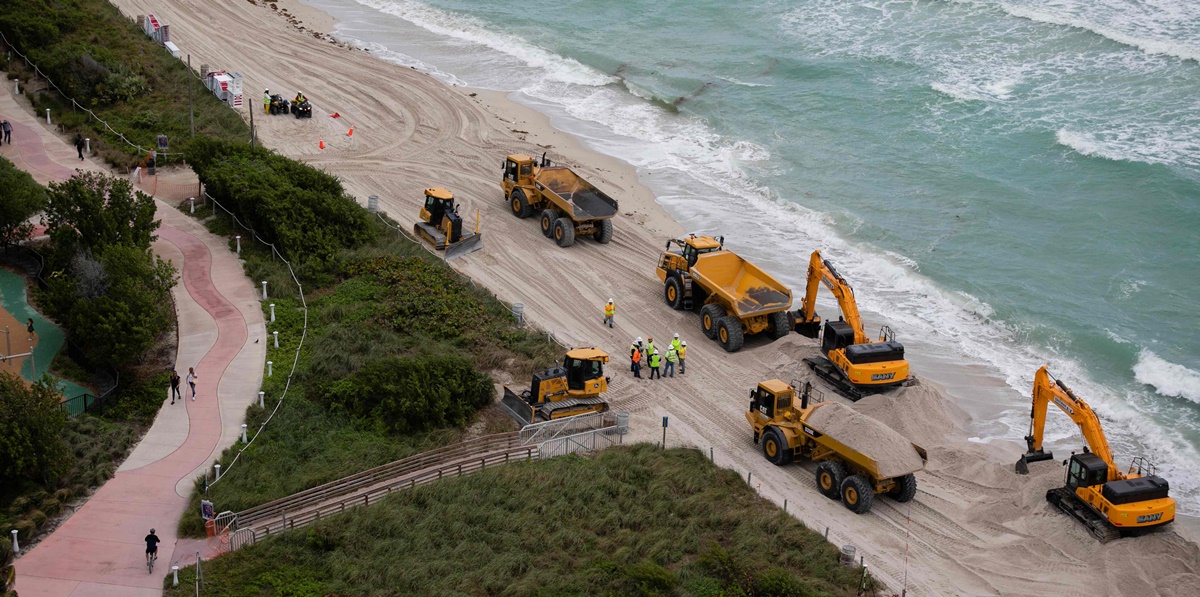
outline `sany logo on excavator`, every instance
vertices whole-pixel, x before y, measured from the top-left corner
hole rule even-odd
[[[1069,414],[1074,414],[1073,408],[1064,402],[1058,397],[1054,395],[1053,401],[1062,409]]]

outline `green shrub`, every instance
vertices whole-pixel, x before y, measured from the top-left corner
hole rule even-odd
[[[668,593],[677,583],[675,576],[672,572],[655,563],[648,561],[643,561],[626,569],[624,574],[638,595],[653,596]]]
[[[46,514],[40,510],[35,510],[29,514],[29,518],[37,528],[41,528],[46,522],[48,518],[47,514]]]
[[[21,540],[27,541],[32,538],[37,529],[37,525],[31,520],[26,518],[18,521],[13,527],[13,529],[18,531],[18,539]]]
[[[169,373],[163,372],[144,379],[131,378],[122,380],[122,384],[117,388],[110,404],[104,409],[102,416],[106,419],[114,421],[131,421],[143,424],[151,423],[162,405],[170,384]],[[112,451],[123,455],[127,448],[119,443],[109,446]]]
[[[61,502],[55,498],[47,498],[41,502],[40,511],[44,512],[46,516],[56,516],[61,510]]]
[[[34,181],[28,173],[17,168],[7,159],[0,157],[0,189],[4,189],[5,197],[4,201],[0,201],[0,247],[27,239],[34,228],[27,220],[44,207],[46,199],[45,189]]]
[[[494,391],[490,377],[475,371],[469,360],[452,354],[409,358],[389,358],[371,362],[347,377],[333,382],[324,398],[335,411],[343,411],[357,418],[377,421],[392,433],[410,433],[440,427],[461,427],[480,408],[490,403]]]
[[[36,480],[43,483],[56,482],[69,467],[70,455],[62,438],[66,417],[59,407],[61,396],[46,378],[29,385],[11,373],[0,373],[0,409],[0,486],[26,479]],[[29,498],[35,502],[40,501],[40,496]]]

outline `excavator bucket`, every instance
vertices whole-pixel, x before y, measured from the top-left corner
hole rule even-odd
[[[1029,463],[1051,460],[1054,458],[1053,453],[1049,452],[1044,452],[1039,450],[1028,452],[1022,455],[1015,465],[1015,470],[1016,474],[1023,475],[1029,474]]]
[[[448,261],[473,252],[482,248],[481,238],[481,234],[473,234],[463,238],[458,242],[446,246],[445,250],[444,259]]]

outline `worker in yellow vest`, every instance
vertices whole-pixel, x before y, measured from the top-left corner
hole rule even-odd
[[[660,356],[656,349],[650,352],[650,364],[651,372],[650,379],[661,378],[661,375],[659,371],[660,363]]]
[[[675,364],[678,360],[678,355],[673,345],[672,345],[667,348],[665,358],[666,362],[665,369],[666,374],[673,378],[674,374]]]
[[[686,341],[682,341],[679,348],[678,353],[679,366],[681,375],[685,373]]]
[[[270,94],[269,89],[265,89],[263,97],[264,105],[264,113],[269,113],[270,103]]]
[[[614,299],[610,298],[604,308],[604,318],[603,323],[608,325],[611,328],[613,328],[615,309]]]
[[[670,356],[670,351],[674,350],[676,358],[682,359],[682,341],[681,341],[678,333],[675,333],[669,347],[668,356],[668,361]],[[682,362],[680,368],[680,373],[683,374]],[[673,378],[673,371],[672,376]]]

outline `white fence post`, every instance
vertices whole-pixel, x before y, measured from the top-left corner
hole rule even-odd
[[[263,279],[262,284],[262,300],[267,300],[267,281]]]
[[[268,306],[270,306],[270,323],[274,323],[276,321],[275,310],[275,305],[276,304],[272,303]]]
[[[90,144],[90,138],[85,138],[86,152],[89,155],[91,155]]]
[[[176,588],[179,584],[178,574],[179,566],[172,566],[172,571],[173,577],[172,586]]]
[[[195,197],[191,197],[190,199],[189,197],[190,205],[190,213],[193,214],[195,213]]]
[[[19,554],[18,531],[14,529],[11,531],[12,537],[12,549],[14,554]]]
[[[240,241],[241,237],[242,236],[239,235],[235,236],[236,244],[236,254],[240,255],[241,249],[241,245]]]
[[[51,124],[50,109],[46,107],[46,122],[48,125]]]
[[[278,331],[274,331],[272,332],[273,336],[274,346],[275,348],[279,348],[278,337]]]
[[[243,444],[247,443],[247,424],[242,424],[241,427],[242,432],[241,439],[241,440]]]
[[[219,464],[214,464],[215,473],[214,474],[214,481],[220,479],[220,473],[221,465]]]
[[[274,376],[273,375],[273,362],[271,361],[267,361],[267,373],[268,377]]]
[[[259,391],[258,394],[259,400],[259,404],[260,408],[264,408],[265,410],[265,392],[263,391]]]

